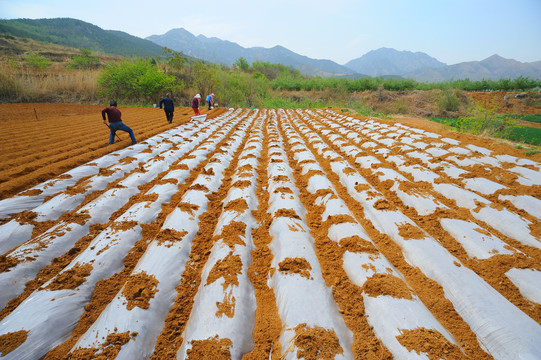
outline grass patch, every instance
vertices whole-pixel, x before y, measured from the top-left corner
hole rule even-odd
[[[518,126],[520,127],[515,127],[511,130],[509,135],[504,138],[513,141],[522,142],[524,143],[538,146],[541,145],[541,129],[537,128]]]
[[[453,127],[456,127],[456,124],[458,120],[457,118],[451,118],[435,117],[431,117],[433,118],[429,118],[429,120],[436,122]]]
[[[541,114],[532,114],[528,115],[511,115],[521,120],[537,123],[541,123]]]
[[[505,136],[496,136],[502,138],[509,140],[538,146],[541,145],[541,129],[537,128],[521,126],[513,126],[509,131],[509,133]],[[459,120],[460,119],[452,118],[432,117],[434,118],[429,118],[429,120],[450,126],[456,128],[456,125]]]
[[[290,108],[322,108],[327,107],[323,103],[316,101],[312,100],[309,98],[304,98],[296,100],[288,98],[282,97],[268,97],[263,99],[261,104],[263,108],[281,108],[285,109]]]
[[[381,119],[392,120],[390,116],[381,112],[374,111],[373,109],[361,103],[353,103],[352,105],[351,103],[351,108],[358,114],[362,116],[371,117],[376,117]]]

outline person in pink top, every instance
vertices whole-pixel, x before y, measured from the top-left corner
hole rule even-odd
[[[192,100],[192,109],[194,110],[195,116],[199,115],[200,114],[199,110],[199,106],[201,99],[201,98],[200,94],[196,94],[194,98]]]

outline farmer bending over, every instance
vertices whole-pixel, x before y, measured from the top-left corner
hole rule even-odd
[[[122,123],[121,116],[121,112],[117,108],[117,102],[113,100],[110,102],[110,106],[103,109],[102,112],[103,123],[107,125],[105,113],[108,115],[109,124],[108,126],[110,129],[109,144],[113,144],[115,139],[115,135],[117,130],[121,130],[126,132],[129,134],[132,141],[132,144],[136,144],[136,140],[133,132],[131,128],[126,125]]]

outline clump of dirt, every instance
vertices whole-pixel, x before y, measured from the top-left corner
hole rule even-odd
[[[290,188],[286,187],[279,187],[274,190],[274,193],[280,193],[289,194],[293,194],[293,192]]]
[[[419,228],[409,223],[401,223],[398,228],[399,232],[399,235],[405,239],[405,240],[414,239],[422,239],[426,237],[427,235]]]
[[[374,208],[378,210],[383,210],[392,211],[396,210],[396,206],[385,199],[379,199],[381,200],[377,200],[374,204]]]
[[[88,264],[81,265],[78,263],[70,269],[62,273],[53,280],[46,288],[52,290],[75,289],[80,285],[86,281],[86,277],[89,276],[93,268],[91,264],[87,263]]]
[[[210,272],[207,279],[207,285],[211,284],[215,281],[220,278],[224,278],[224,283],[222,284],[224,291],[230,286],[239,286],[238,276],[242,271],[242,263],[241,259],[239,255],[233,255],[233,252],[230,252],[224,259],[218,260]]]
[[[123,345],[129,341],[137,336],[137,332],[129,333],[128,331],[123,333],[114,333],[108,334],[106,339],[104,343],[98,348],[79,348],[75,350],[69,354],[69,358],[74,360],[95,359],[115,359],[120,351]]]
[[[0,255],[0,273],[2,273],[6,271],[10,268],[16,265],[23,260],[20,260],[20,259],[4,255]]]
[[[287,176],[283,175],[277,175],[272,178],[272,181],[276,182],[289,181],[289,178]]]
[[[301,219],[299,215],[292,209],[280,209],[276,211],[275,216],[276,218],[281,217],[285,217],[293,219]]]
[[[181,210],[189,213],[193,216],[195,216],[195,210],[196,212],[199,208],[199,205],[192,204],[190,203],[181,202],[176,206]]]
[[[231,248],[238,244],[239,245],[244,246],[246,245],[242,238],[245,234],[246,230],[246,223],[233,221],[224,227],[221,234],[220,233],[219,238],[222,238],[224,243]]]
[[[329,216],[327,220],[325,222],[325,226],[329,227],[334,224],[353,223],[355,223],[355,219],[352,216],[348,215],[341,214],[339,215],[335,215]]]
[[[167,228],[161,230],[156,237],[156,240],[159,245],[162,245],[168,247],[172,246],[172,244],[181,240],[189,233],[186,231],[182,231],[182,232],[174,230],[175,229],[167,229]]]
[[[216,302],[216,303],[218,310],[216,313],[216,317],[221,317],[225,315],[226,316],[230,318],[234,317],[234,313],[236,301],[235,297],[232,294],[232,289],[229,293],[225,294],[224,293],[224,298],[223,302]]]
[[[442,334],[435,330],[422,328],[418,328],[413,330],[401,330],[401,335],[396,337],[399,342],[410,351],[414,351],[419,355],[422,353],[426,354],[430,360],[447,359],[465,359],[467,358],[461,351],[459,347],[449,342]]]
[[[400,182],[399,187],[400,190],[405,192],[406,194],[421,197],[425,197],[429,194],[432,189],[432,185],[430,183],[423,181],[418,181],[414,183],[409,181],[403,181],[405,182]]]
[[[201,171],[201,173],[206,175],[213,176],[215,175],[214,171],[212,167],[207,168],[209,169],[203,168]],[[218,161],[216,162],[219,162],[219,159],[217,159]]]
[[[28,333],[28,331],[23,330],[15,332],[11,332],[0,336],[0,355],[5,356],[11,352],[16,349],[26,341]]]
[[[404,282],[395,276],[387,274],[383,274],[377,273],[367,279],[362,288],[362,291],[372,297],[376,297],[380,295],[386,295],[391,296],[397,298],[412,299],[411,291],[408,288]]]
[[[120,231],[125,231],[133,228],[137,226],[139,222],[131,220],[129,221],[115,221],[109,226],[111,230]]]
[[[335,359],[336,355],[342,354],[343,350],[340,345],[339,340],[334,330],[330,330],[315,326],[313,327],[309,327],[304,323],[296,326],[294,330],[295,330],[296,335],[294,339],[294,345],[298,348],[296,356],[300,359],[303,358],[307,360],[330,360]]]
[[[253,176],[253,172],[254,170],[252,166],[248,164],[242,166],[237,169],[237,176],[240,177],[249,177]],[[234,186],[233,184],[232,186]]]
[[[208,359],[223,360],[227,360],[231,359],[230,349],[232,346],[232,341],[226,338],[220,339],[217,334],[215,337],[202,340],[195,340],[191,341],[192,348],[187,350],[187,359],[192,360],[204,360]]]
[[[84,225],[87,221],[91,219],[91,217],[88,211],[83,211],[75,213],[69,212],[65,213],[61,216],[59,220],[68,223],[75,223],[80,225]]]
[[[308,279],[312,279],[310,272],[312,268],[310,264],[306,259],[302,258],[286,258],[281,262],[279,264],[279,271],[290,274],[298,274]]]
[[[311,169],[313,170],[309,170],[305,175],[308,179],[309,178],[313,176],[318,175],[326,176],[327,175],[323,172],[319,170],[317,170]]]
[[[153,275],[149,275],[145,272],[141,272],[130,277],[127,281],[122,291],[122,295],[128,300],[127,309],[130,310],[137,306],[143,309],[148,309],[150,303],[150,299],[153,298],[158,289],[157,290],[158,281]]]
[[[364,252],[375,254],[379,252],[372,243],[356,235],[350,237],[344,238],[340,240],[340,246],[346,251],[355,252],[359,253]]]
[[[354,187],[357,192],[361,192],[366,191],[371,189],[370,185],[366,184],[356,184],[355,187]]]
[[[241,213],[247,210],[248,209],[248,205],[245,199],[241,198],[230,201],[224,207],[224,211],[235,211],[239,213]]]
[[[187,164],[183,163],[179,164],[174,164],[170,166],[170,170],[189,170],[189,168]]]
[[[31,189],[20,193],[19,195],[24,196],[33,196],[40,195],[43,191],[39,189]]]
[[[15,218],[15,220],[21,224],[34,224],[35,222],[35,218],[37,217],[37,213],[36,213],[32,211],[27,210],[20,212]]]
[[[239,180],[232,184],[232,187],[236,188],[240,188],[240,189],[248,187],[251,185],[251,181],[247,180]],[[251,172],[248,176],[252,176]]]
[[[194,184],[188,189],[193,190],[201,191],[207,193],[209,192],[209,189],[205,186],[201,184]]]

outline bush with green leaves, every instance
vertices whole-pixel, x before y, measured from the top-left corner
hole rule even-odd
[[[247,60],[243,57],[240,57],[233,63],[233,67],[239,69],[243,71],[248,71],[250,67],[250,65]]]
[[[25,60],[27,64],[27,65],[36,70],[41,71],[45,69],[50,66],[50,62],[45,57],[38,53],[31,52],[26,55]]]
[[[274,96],[263,99],[261,106],[265,108],[278,108],[287,109],[306,108],[304,109],[313,108],[324,108],[325,104],[309,98],[305,98],[297,99],[287,98],[279,96]]]
[[[248,107],[252,106],[261,107],[263,101],[268,95],[268,82],[266,78],[262,77],[255,77],[251,74],[236,71],[230,72],[222,71],[217,73],[217,80],[215,93],[219,94],[219,100],[221,104],[227,104],[227,106],[236,107]]]
[[[73,56],[71,63],[66,67],[69,69],[83,69],[87,70],[99,68],[100,64],[98,57],[94,55],[92,55],[91,50],[87,49],[81,49],[81,54]]]
[[[499,107],[492,101],[485,106],[478,104],[471,106],[465,116],[457,119],[454,126],[460,131],[475,134],[505,138],[508,137],[516,126],[517,118],[506,114],[498,113]]]
[[[162,55],[159,59],[159,61],[164,61],[165,69],[164,69],[166,73],[170,73],[178,75],[181,73],[185,66],[187,58],[181,51],[177,52],[166,47],[162,47]],[[153,59],[154,63],[156,63],[156,59]]]
[[[442,111],[450,111],[454,112],[458,111],[459,107],[459,100],[456,95],[456,90],[447,88],[449,89],[444,89],[440,98],[438,102],[438,106],[441,112]]]
[[[188,72],[190,83],[189,81],[190,86],[196,90],[205,99],[206,95],[214,92],[217,85],[219,68],[217,65],[209,64],[205,63],[201,61],[196,61],[190,65]]]
[[[100,87],[100,94],[110,99],[124,100],[132,102],[136,102],[153,103],[167,92],[173,92],[179,90],[180,85],[177,79],[173,76],[161,73],[155,65],[151,64],[150,60],[142,59],[132,60],[124,60],[120,62],[107,65],[104,71],[97,81]]]

